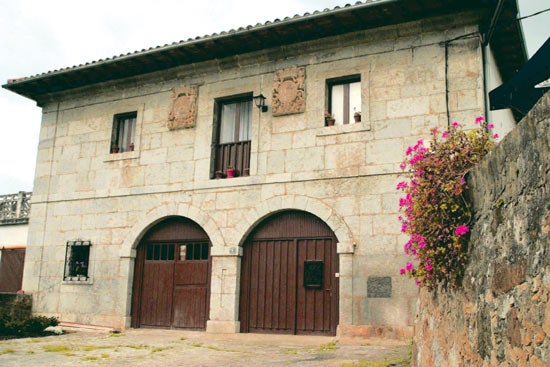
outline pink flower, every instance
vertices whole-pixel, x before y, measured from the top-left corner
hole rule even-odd
[[[397,186],[398,191],[400,189],[406,189],[408,186],[407,182],[406,182],[402,181],[404,182],[399,182]]]
[[[468,227],[465,225],[459,225],[455,230],[455,234],[459,236],[461,236],[469,232],[469,227]]]
[[[487,125],[488,130],[489,129],[493,129],[495,126],[495,125],[491,123]]]
[[[410,155],[412,153],[413,149],[413,147],[409,146],[406,150],[406,155]]]
[[[493,136],[493,139],[495,139],[499,138],[499,134],[497,133],[496,132]]]
[[[484,117],[483,116],[480,116],[476,117],[475,123],[478,124],[483,121],[484,121]]]
[[[449,132],[446,131],[442,133],[442,138],[447,138],[449,136]]]
[[[453,122],[451,125],[454,127],[458,127],[459,125],[459,123],[457,122]]]
[[[406,265],[406,271],[409,272],[413,270],[414,268],[413,264],[411,262],[407,262]]]
[[[429,260],[428,260],[425,267],[426,271],[431,271],[432,269],[431,261]]]
[[[420,282],[416,279],[415,278],[415,282],[416,286],[420,288],[421,286]]]
[[[406,164],[407,163],[403,162],[398,166],[402,169],[400,170],[405,170],[406,166]]]
[[[407,223],[402,223],[401,233],[402,231],[402,233],[406,233],[408,228],[408,227]]]
[[[400,275],[401,275],[405,274],[406,270],[403,268],[401,268],[400,271]]]

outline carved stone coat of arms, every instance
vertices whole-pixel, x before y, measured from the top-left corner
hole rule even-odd
[[[304,112],[305,108],[305,67],[295,67],[293,68],[278,70],[275,74],[274,79],[272,99],[272,111],[274,116],[276,116]]]
[[[197,98],[198,94],[198,88],[195,86],[180,86],[173,89],[171,98],[172,104],[167,123],[168,130],[171,130],[194,127],[196,124]]]

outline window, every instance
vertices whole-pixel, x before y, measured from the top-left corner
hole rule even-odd
[[[64,280],[86,280],[90,278],[89,267],[89,259],[91,243],[90,241],[75,240],[77,241],[67,241],[66,248],[65,263],[64,276]]]
[[[211,178],[221,174],[227,174],[228,167],[234,169],[237,175],[244,176],[248,176],[250,167],[251,132],[252,106],[252,94],[248,94],[239,98],[227,99],[215,102],[215,116],[213,150],[214,161],[212,167]]]
[[[137,112],[133,112],[129,113],[119,114],[114,116],[111,140],[111,144],[110,153],[120,153],[134,150]]]
[[[180,255],[179,260],[181,261],[185,260],[189,261],[194,260],[208,260],[209,250],[209,243],[190,243],[188,244],[184,244],[180,245]]]
[[[327,81],[328,91],[328,102],[329,106],[328,110],[334,117],[336,121],[335,124],[338,125],[351,124],[355,122],[354,115],[361,112],[361,84],[359,75],[333,79]]]
[[[208,260],[209,252],[209,242],[201,242],[195,243],[176,244],[156,243],[151,243],[147,245],[146,260],[149,261],[175,261],[173,260],[181,261]],[[178,257],[175,256],[175,251],[178,251]]]

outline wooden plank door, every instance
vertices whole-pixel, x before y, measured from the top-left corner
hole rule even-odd
[[[140,326],[147,327],[170,327],[172,316],[173,292],[174,264],[175,244],[156,244],[150,243],[145,246],[146,255],[144,260],[143,273],[143,278],[141,286]]]
[[[175,265],[173,299],[173,321],[172,326],[180,328],[197,329],[205,329],[209,306],[209,294],[208,290],[210,269],[209,252],[209,242],[192,243],[179,244],[178,256]]]
[[[11,293],[16,293],[20,288],[21,290],[25,255],[25,249],[3,249],[0,264],[0,292]]]
[[[207,235],[196,223],[188,219],[179,217],[171,217],[159,223],[146,234],[138,248],[134,271],[134,278],[132,302],[132,327],[184,328],[189,329],[205,329],[209,313],[210,281],[211,264],[210,255],[210,249],[211,245]]]
[[[294,334],[335,335],[338,322],[338,280],[336,276],[338,269],[335,236],[326,225],[316,217],[304,212],[290,211],[275,216],[259,226],[245,243],[241,267],[240,319],[242,332]],[[321,237],[307,237],[315,234],[322,235]]]
[[[333,302],[337,301],[336,292],[337,284],[335,259],[332,239],[297,239],[298,244],[297,279],[297,317],[296,334],[310,334],[333,335],[335,331],[332,320],[338,316],[334,314],[337,305]],[[314,273],[309,275],[310,285],[306,281],[308,270]],[[315,270],[306,269],[308,265]]]

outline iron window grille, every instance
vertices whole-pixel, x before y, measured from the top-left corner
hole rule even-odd
[[[92,245],[90,241],[74,240],[76,241],[67,241],[66,246],[65,262],[64,275],[63,280],[87,280],[90,278],[89,267],[89,262],[90,248]]]

